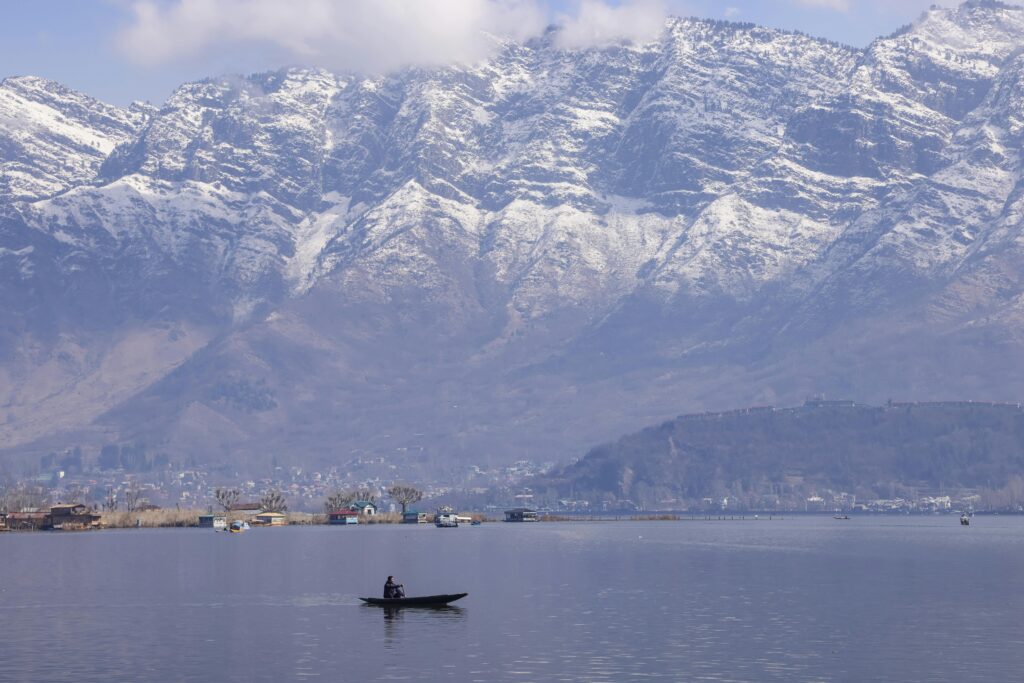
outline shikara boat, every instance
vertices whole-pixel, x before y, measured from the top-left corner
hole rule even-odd
[[[389,607],[441,607],[464,597],[469,593],[459,593],[457,594],[449,594],[426,596],[422,596],[399,598],[370,598],[364,597],[358,598],[365,603],[371,605]]]

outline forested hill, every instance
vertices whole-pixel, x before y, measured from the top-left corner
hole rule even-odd
[[[862,500],[947,494],[979,494],[1002,507],[1013,504],[1024,474],[1024,412],[1018,404],[958,402],[926,403],[890,403],[882,408],[846,402],[810,401],[798,408],[753,408],[728,412],[685,415],[593,449],[585,457],[538,482],[537,490],[562,497],[608,504],[634,504],[650,509],[707,505],[709,497],[717,507],[727,497],[737,509],[797,508],[808,500]]]

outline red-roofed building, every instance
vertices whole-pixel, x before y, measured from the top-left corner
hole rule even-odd
[[[354,510],[345,509],[341,510],[337,510],[329,512],[329,524],[336,525],[358,524],[359,512]]]

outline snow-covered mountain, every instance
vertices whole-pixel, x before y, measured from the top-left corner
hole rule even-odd
[[[566,457],[639,424],[688,410],[757,402],[791,402],[820,391],[876,401],[890,396],[1019,398],[1024,392],[1021,370],[1024,93],[1024,9],[995,2],[969,2],[956,9],[939,9],[863,50],[747,24],[672,18],[657,42],[577,51],[559,50],[552,34],[526,44],[504,43],[493,58],[469,67],[407,71],[374,80],[308,68],[185,84],[160,108],[118,109],[38,78],[8,78],[0,87],[0,436],[16,451],[139,437],[171,452],[211,458],[326,458],[356,452],[434,464],[452,455],[477,460]]]

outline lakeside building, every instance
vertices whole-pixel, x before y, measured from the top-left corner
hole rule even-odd
[[[91,528],[99,524],[101,516],[90,512],[88,507],[82,504],[59,504],[51,507],[47,527],[60,530],[79,530]]]
[[[7,513],[3,525],[10,530],[79,530],[93,528],[99,525],[101,515],[93,514],[88,507],[82,504],[59,504],[51,507],[49,511],[40,510],[36,508],[26,508],[18,512]]]
[[[408,511],[402,515],[402,523],[407,524],[424,524],[428,523],[428,514],[424,512],[414,511]]]
[[[451,528],[457,528],[459,524],[456,514],[451,506],[444,505],[438,508],[434,516],[434,523],[436,527]]]
[[[350,505],[350,509],[355,511],[362,515],[369,516],[375,515],[377,511],[377,506],[371,501],[359,500],[354,502]]]
[[[225,529],[227,525],[226,522],[226,518],[222,515],[207,514],[199,516],[199,527],[204,528]]]
[[[264,511],[266,512],[261,512],[255,516],[254,521],[255,524],[266,526],[283,526],[287,524],[287,518],[283,513],[270,511]]]
[[[538,521],[537,511],[527,508],[515,508],[504,512],[505,517],[504,522],[534,522]]]
[[[11,530],[36,530],[48,528],[48,523],[49,513],[35,509],[26,509],[21,511],[8,513],[6,521],[7,528]]]
[[[359,513],[354,510],[346,509],[348,510],[337,510],[329,512],[329,524],[334,525],[343,525],[358,524]]]

